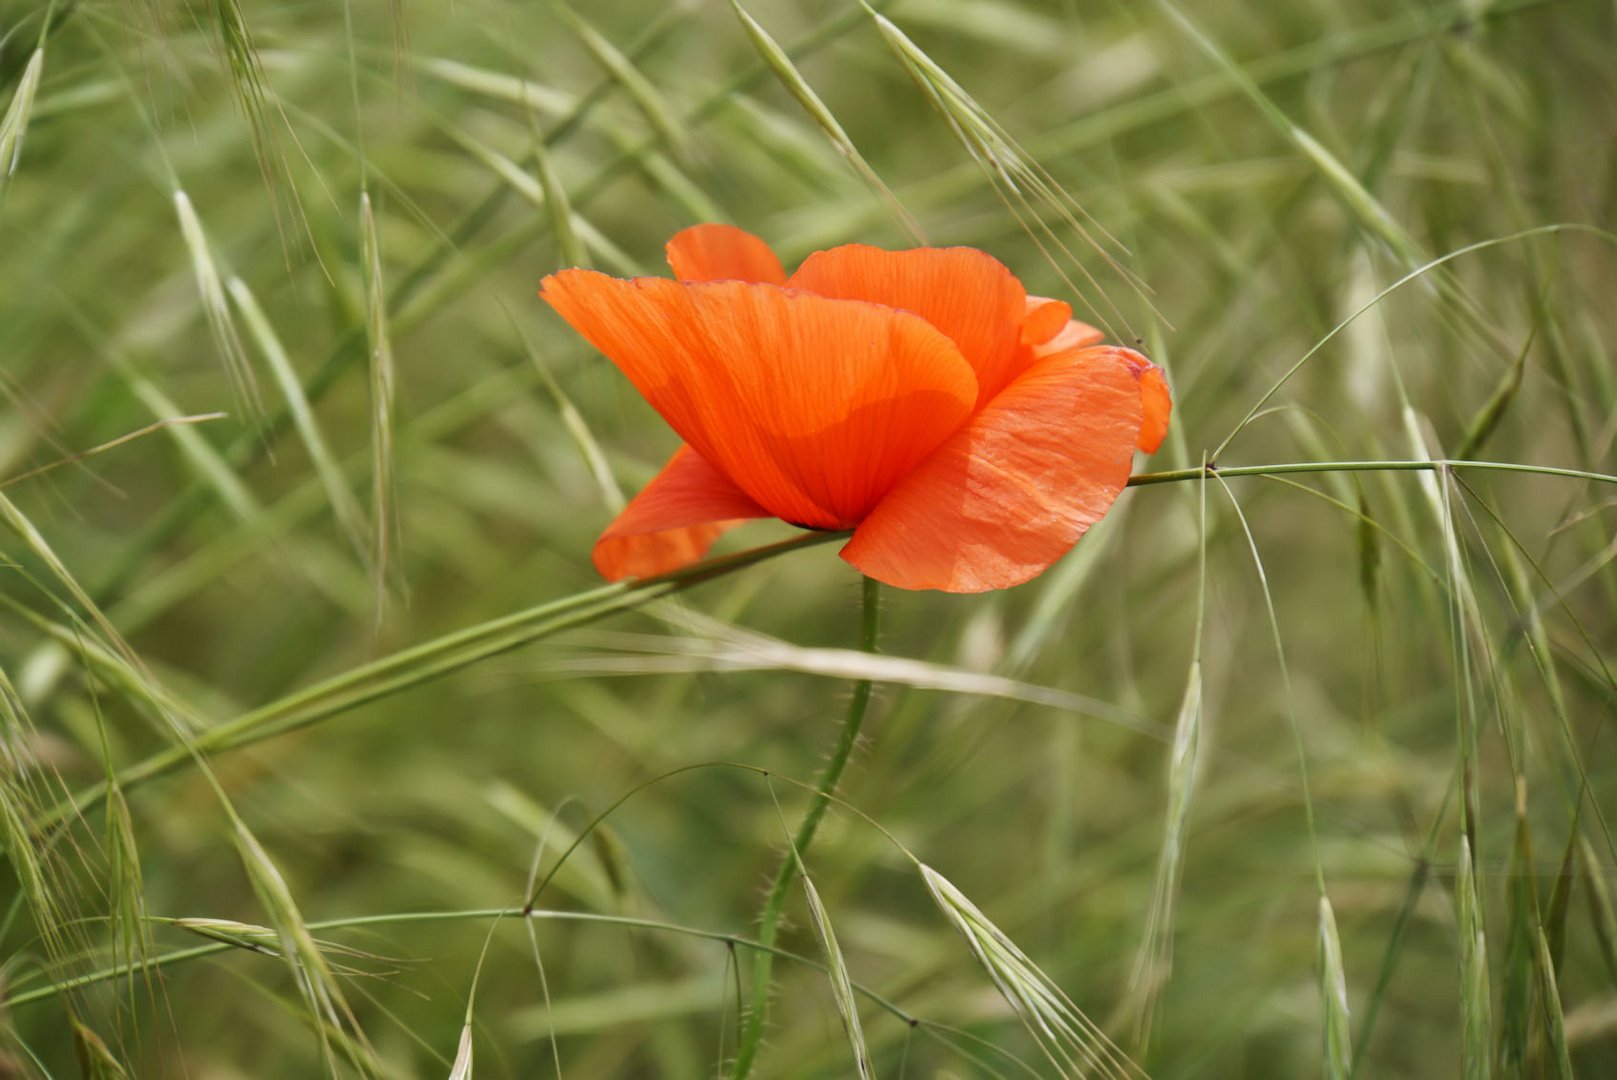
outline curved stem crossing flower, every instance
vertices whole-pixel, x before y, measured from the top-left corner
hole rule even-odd
[[[579,268],[546,277],[540,296],[619,368],[686,443],[604,531],[592,552],[595,565],[608,580],[653,575],[697,561],[723,531],[749,519],[774,517],[805,528],[853,531],[841,557],[872,578],[901,588],[975,592],[1021,584],[1053,564],[1108,509],[1127,482],[1135,449],[1154,452],[1166,431],[1171,404],[1163,371],[1133,350],[1101,344],[1101,332],[1073,319],[1062,301],[1030,296],[1001,262],[966,247],[896,251],[851,244],[811,255],[790,277],[762,240],[730,225],[701,225],[679,232],[666,247],[676,278],[619,279]]]

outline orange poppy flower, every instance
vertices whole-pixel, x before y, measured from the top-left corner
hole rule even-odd
[[[876,580],[903,588],[974,592],[1020,584],[1052,565],[1107,510],[1128,481],[1134,450],[1154,451],[1165,434],[1171,401],[1162,371],[1135,351],[1106,345],[1060,301],[1030,296],[1001,262],[967,247],[891,251],[853,244],[813,254],[789,278],[764,241],[732,226],[703,225],[681,231],[666,247],[676,279],[618,279],[583,269],[567,269],[544,279],[541,297],[620,369],[686,443],[601,535],[593,551],[594,565],[610,580],[661,573],[698,561],[720,533],[747,519],[775,517],[804,528],[854,531],[841,557]]]

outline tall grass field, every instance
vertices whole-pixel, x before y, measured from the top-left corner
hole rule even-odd
[[[1111,1],[1093,0],[0,0],[0,1077],[307,1078],[1609,1077],[1617,1071],[1617,8],[1598,0]],[[680,442],[623,375],[536,295],[544,276],[577,265],[620,277],[668,274],[663,244],[701,222],[737,224],[768,242],[788,267],[836,245],[975,247],[1165,370],[1175,404],[1166,440],[1076,548],[1026,585],[969,595],[876,586],[836,555],[844,536],[763,520],[727,533],[704,563],[664,576],[605,583],[590,562],[594,540]]]

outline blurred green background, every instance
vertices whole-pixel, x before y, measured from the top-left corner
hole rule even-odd
[[[474,1076],[726,1076],[753,957],[699,931],[746,938],[860,673],[882,677],[842,796],[805,859],[853,981],[889,1001],[858,1000],[874,1073],[921,1077],[1109,1074],[1032,1035],[897,844],[943,875],[1151,1076],[1609,1075],[1617,1069],[1612,736],[1617,491],[1606,481],[1505,471],[1332,471],[1138,486],[1058,565],[1030,585],[988,596],[884,593],[883,668],[858,659],[859,578],[827,545],[790,553],[642,608],[544,638],[467,664],[447,635],[559,600],[596,588],[590,543],[676,443],[627,382],[534,297],[543,274],[579,262],[617,274],[663,273],[661,244],[689,223],[732,220],[769,240],[789,264],[834,243],[976,245],[1167,368],[1177,403],[1168,443],[1139,468],[1460,457],[1617,473],[1617,251],[1617,13],[1595,0],[1139,5],[1020,0],[901,0],[869,10],[842,0],[749,1],[753,33],[727,2],[301,4],[266,0],[0,0],[0,648],[5,866],[0,871],[0,1076],[449,1076],[474,990]],[[780,958],[757,1076],[856,1076],[831,981],[812,964]],[[296,694],[424,642],[389,670],[410,683],[372,701]],[[571,919],[495,920],[609,807],[539,900]],[[823,960],[802,890],[791,890],[781,947]],[[215,413],[50,469],[37,470],[160,421]],[[63,800],[113,775],[112,800],[68,814]],[[727,537],[730,552],[793,535],[767,523]],[[1243,418],[1305,354],[1308,362],[1225,447]]]

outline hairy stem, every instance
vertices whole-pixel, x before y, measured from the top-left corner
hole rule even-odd
[[[761,948],[755,953],[750,1004],[743,1026],[732,1071],[734,1080],[747,1077],[756,1059],[765,1023],[774,954],[773,949],[788,892],[794,881],[799,861],[813,840],[856,743],[870,701],[872,684],[868,679],[857,682],[840,735],[822,773],[815,796],[777,870],[762,912],[757,940]],[[875,652],[878,631],[879,585],[874,579],[864,578],[860,647],[865,652]]]

